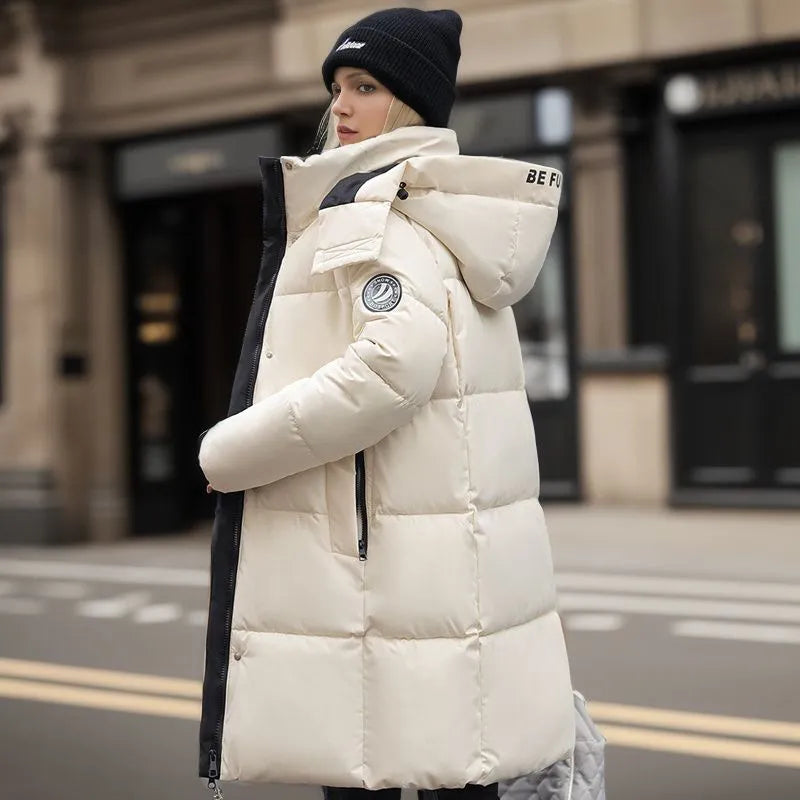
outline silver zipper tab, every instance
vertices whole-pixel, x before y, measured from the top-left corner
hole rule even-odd
[[[213,800],[224,800],[223,794],[216,781],[219,777],[217,754],[213,748],[209,754],[208,787],[213,793]]]

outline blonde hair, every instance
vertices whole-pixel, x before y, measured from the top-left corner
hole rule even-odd
[[[423,118],[413,109],[393,95],[381,134],[386,133],[404,127],[425,125]],[[332,98],[322,117],[317,129],[312,152],[321,153],[340,146],[336,129],[336,116],[331,112],[336,98]]]

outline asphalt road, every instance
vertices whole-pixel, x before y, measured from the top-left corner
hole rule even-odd
[[[800,668],[800,515],[650,512],[558,507],[547,509],[575,687],[588,697],[596,720],[607,737],[608,800],[750,800],[755,797],[790,800],[800,797],[800,697],[794,687]],[[175,800],[212,796],[196,774],[197,721],[203,658],[208,542],[205,534],[186,537],[64,549],[5,548],[0,557],[0,799],[167,798]],[[222,785],[226,798],[310,800],[321,796],[316,787]]]

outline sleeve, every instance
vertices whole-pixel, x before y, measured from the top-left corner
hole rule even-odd
[[[378,257],[346,266],[353,312],[354,340],[342,355],[311,374],[213,426],[202,439],[199,456],[201,467],[213,489],[227,493],[267,485],[283,478],[356,453],[372,445],[411,420],[416,411],[428,402],[438,381],[447,350],[446,289],[432,254],[405,218],[393,211],[388,216]]]

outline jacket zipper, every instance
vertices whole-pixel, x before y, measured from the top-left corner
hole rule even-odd
[[[364,451],[361,451],[355,455],[355,491],[358,533],[358,547],[359,559],[363,561],[367,560],[369,525],[366,504],[366,481]]]
[[[249,377],[246,407],[252,404],[258,364],[262,348],[266,320],[279,270],[281,258],[266,289],[264,302],[257,329],[259,333],[254,350]],[[219,775],[217,756],[221,749],[223,714],[221,714],[216,726],[215,741],[216,747],[211,749],[209,755],[209,777],[208,786],[214,793],[214,800],[221,800],[222,792],[216,784]],[[225,627],[224,632],[225,652],[229,654],[232,621],[233,601],[236,567],[233,566],[228,576],[228,601],[226,609]],[[238,552],[243,510],[243,501],[242,509],[238,515],[233,531],[233,551]],[[284,241],[286,234],[286,213],[282,187],[278,197],[282,221]],[[221,690],[224,694],[227,680],[228,658],[225,658],[220,673]],[[281,164],[279,160],[274,165],[275,172],[281,175]]]
[[[221,789],[217,786],[216,781],[219,777],[219,773],[216,750],[211,749],[209,753],[208,786],[213,793],[214,800],[224,800]]]

